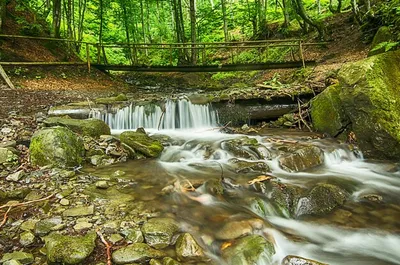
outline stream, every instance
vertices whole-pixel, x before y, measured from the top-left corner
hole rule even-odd
[[[179,129],[179,122],[163,121],[163,130],[156,130],[163,111],[157,109],[153,119],[143,119],[141,124],[130,125],[126,118],[119,118],[119,122],[112,117],[99,117],[111,124],[115,134],[144,125],[151,136],[164,142],[165,149],[158,159],[129,161],[125,163],[89,170],[92,175],[107,176],[118,170],[125,172],[124,178],[134,181],[134,185],[128,187],[122,192],[129,193],[135,197],[133,204],[143,200],[160,216],[172,217],[178,222],[181,230],[191,233],[206,252],[212,264],[229,264],[222,254],[225,247],[239,238],[251,234],[260,235],[272,242],[276,253],[270,257],[261,257],[254,263],[234,263],[239,264],[280,264],[286,256],[293,255],[332,265],[347,264],[373,265],[400,264],[400,167],[392,162],[366,160],[358,150],[332,139],[320,139],[313,134],[280,129],[266,130],[258,135],[223,134],[212,129],[217,117],[203,109],[191,117],[190,106],[187,102],[176,106],[186,111],[180,112],[170,104],[166,106],[176,113],[186,113],[170,118],[186,125]],[[322,151],[322,161],[318,165],[299,170],[289,170],[282,166],[281,158],[310,145]],[[328,193],[326,197],[336,201],[333,206],[320,199],[313,202],[313,189],[324,184],[336,187],[346,199],[342,203],[338,203],[334,194]],[[133,115],[133,107],[129,111],[115,115]],[[320,210],[315,203],[321,203],[324,210]],[[319,264],[299,262],[286,264]]]

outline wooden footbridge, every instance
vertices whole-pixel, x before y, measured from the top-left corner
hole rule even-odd
[[[214,72],[258,70],[288,68],[300,68],[315,62],[304,57],[304,48],[308,46],[324,45],[326,43],[308,43],[298,39],[227,42],[201,43],[136,43],[132,44],[122,43],[107,44],[101,43],[80,42],[64,39],[10,35],[0,35],[0,40],[5,39],[17,40],[26,39],[48,42],[59,42],[69,52],[66,61],[21,61],[17,62],[5,61],[0,61],[0,66],[44,66],[67,65],[87,65],[89,72],[92,67],[102,70],[123,71],[158,72]],[[187,58],[182,61],[176,58]],[[117,62],[115,57],[121,58]]]

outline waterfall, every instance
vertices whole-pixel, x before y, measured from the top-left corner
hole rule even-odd
[[[160,126],[160,129],[181,129],[198,128],[213,127],[217,126],[218,120],[217,112],[211,108],[210,104],[199,105],[193,104],[189,101],[185,99],[181,99],[176,101],[168,100],[165,103],[165,110],[164,114],[161,107],[153,104],[137,106],[132,105],[121,109],[114,113],[103,113],[99,111],[92,111],[89,117],[100,119],[104,121],[109,125],[111,129],[119,130],[128,129],[135,129],[141,127],[148,129],[156,129]]]

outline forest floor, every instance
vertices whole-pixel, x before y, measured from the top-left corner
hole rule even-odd
[[[336,72],[344,63],[361,59],[367,56],[369,46],[364,43],[359,27],[352,25],[352,17],[350,13],[343,13],[331,17],[327,20],[329,36],[329,42],[325,48],[308,48],[305,52],[305,58],[317,61],[316,66],[305,71],[297,69],[287,69],[260,71],[251,74],[244,72],[239,73],[232,78],[224,79],[214,79],[211,73],[129,73],[112,75],[93,69],[89,75],[86,66],[74,67],[67,66],[53,67],[4,67],[17,88],[15,90],[7,88],[4,84],[0,84],[0,119],[7,117],[10,112],[21,114],[31,114],[39,112],[47,112],[49,106],[113,95],[121,93],[129,93],[134,99],[160,93],[173,94],[195,89],[223,89],[239,83],[242,86],[253,87],[278,76],[281,83],[289,83],[297,78],[297,82],[302,82],[313,88],[312,86],[324,87],[330,84],[330,78],[334,77]],[[15,40],[0,42],[0,47],[2,58],[18,60],[36,60],[59,61],[64,55],[61,50],[47,49],[41,42],[30,40]],[[315,41],[315,35],[311,34],[308,41]]]

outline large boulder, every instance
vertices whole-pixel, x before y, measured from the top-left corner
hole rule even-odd
[[[164,148],[162,144],[157,140],[154,140],[141,130],[137,130],[136,132],[130,131],[128,131],[121,133],[120,138],[121,142],[127,145],[136,151],[148,157],[152,158],[157,157],[160,155]]]
[[[309,169],[316,166],[323,164],[324,160],[324,155],[323,151],[319,148],[315,146],[307,146],[294,151],[294,152],[283,155],[278,159],[280,167],[287,171],[292,172],[297,172]]]
[[[109,126],[103,121],[98,119],[85,119],[87,120],[76,119],[57,117],[50,117],[43,122],[48,127],[59,126],[66,127],[76,133],[93,137],[98,137],[101,135],[110,135],[111,133]]]
[[[358,144],[366,157],[385,159],[398,159],[400,154],[400,50],[396,51],[384,53],[357,62],[345,64],[338,73],[339,83],[338,87],[329,87],[325,92],[314,99],[311,106],[311,115],[314,127],[319,131],[324,132],[328,132],[332,135],[340,135],[343,130],[347,128],[355,133]],[[329,97],[335,99],[329,101]]]
[[[369,51],[368,56],[371,56],[379,54],[385,52],[385,47],[383,47],[379,48],[378,45],[392,41],[394,41],[394,34],[393,34],[388,26],[383,26],[379,28],[374,37]]]
[[[79,138],[70,130],[64,127],[52,127],[50,128],[45,128],[36,132],[31,139],[30,150],[30,156],[31,160],[34,165],[42,166],[51,165],[61,167],[72,167],[80,165],[82,162],[82,158],[84,154],[84,148],[83,141]]]
[[[79,264],[83,262],[94,250],[96,237],[96,233],[92,232],[87,234],[86,236],[66,236],[59,234],[52,234],[48,236],[44,237],[47,258],[51,263],[72,264]]]
[[[235,242],[229,247],[222,251],[222,255],[228,264],[233,265],[241,265],[264,264],[268,264],[272,261],[272,257],[275,253],[275,249],[273,244],[269,241],[263,237],[259,235],[249,235],[251,236],[246,236],[239,239]]]

